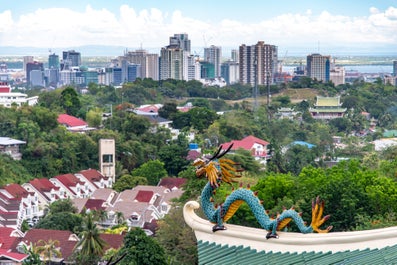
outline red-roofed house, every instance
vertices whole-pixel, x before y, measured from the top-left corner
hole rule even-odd
[[[158,110],[164,105],[160,104],[155,104],[151,105],[141,105],[132,111],[138,115],[158,115]]]
[[[55,186],[62,187],[66,192],[67,197],[72,198],[86,198],[90,196],[96,188],[94,190],[93,186],[87,183],[82,181],[74,175],[69,173],[70,174],[67,174],[56,176],[50,179],[50,180]]]
[[[241,140],[232,140],[231,142],[223,143],[222,146],[223,151],[227,149],[231,144],[233,144],[232,149],[231,147],[230,153],[234,153],[235,151],[239,149],[243,149],[251,152],[252,156],[254,156],[256,160],[260,160],[265,161],[268,154],[268,152],[267,148],[269,144],[270,143],[266,141],[250,135],[246,137]]]
[[[73,131],[80,131],[88,128],[88,124],[85,121],[70,115],[66,114],[60,114],[57,119],[58,122],[66,127],[68,130]]]
[[[135,197],[134,201],[139,202],[145,202],[153,204],[156,198],[152,195],[154,195],[154,193],[153,191],[145,190],[139,190],[136,196]]]
[[[120,193],[113,205],[109,206],[106,210],[108,213],[108,220],[104,221],[106,225],[113,225],[117,223],[116,219],[117,219],[116,213],[122,213],[129,226],[143,228],[148,223],[152,223],[156,220],[163,218],[169,211],[171,207],[171,200],[179,197],[182,195],[183,191],[179,189],[169,189],[164,186],[151,186],[139,185],[130,190],[126,190]],[[152,232],[146,231],[149,235]]]
[[[51,240],[60,242],[58,247],[63,257],[58,258],[54,258],[52,261],[60,262],[68,260],[71,256],[73,252],[74,247],[79,241],[78,236],[69,231],[61,230],[36,229],[29,229],[26,233],[21,242],[19,243],[18,248],[22,249],[23,244],[28,248],[32,242],[33,245],[38,245],[43,244],[40,240],[47,242]]]
[[[11,228],[9,227],[0,227],[0,264],[8,264],[12,265],[17,264],[22,264],[21,262],[29,255],[19,253],[14,250],[16,246],[20,240],[21,237],[22,239],[23,234],[20,230]]]
[[[89,210],[93,210],[97,211],[101,210],[105,210],[106,209],[105,205],[104,207],[105,201],[101,199],[88,199],[84,207],[85,209]]]
[[[16,228],[20,228],[20,226],[22,222],[22,211],[20,211],[20,205],[21,205],[20,201],[12,196],[9,192],[4,189],[0,189],[0,227],[3,226],[11,227]]]
[[[67,198],[64,189],[56,186],[49,180],[45,178],[36,179],[37,179],[32,180],[27,183],[22,184],[22,187],[29,192],[33,192],[38,195],[39,206],[39,210],[42,210],[46,207],[51,203],[57,200],[61,199],[65,199]]]
[[[7,192],[8,192],[15,198],[20,201],[19,216],[19,221],[26,220],[32,225],[39,220],[37,219],[45,214],[43,211],[39,209],[39,204],[38,195],[33,192],[29,192],[22,187],[21,185],[17,184],[9,184],[3,187]]]
[[[117,250],[118,249],[123,245],[124,235],[116,234],[108,234],[102,233],[101,235],[100,233],[100,238],[107,242],[107,246],[105,246],[105,250],[112,248]]]
[[[6,82],[0,82],[0,93],[11,93],[11,86]]]
[[[165,177],[163,178],[162,178],[158,184],[158,186],[163,186],[171,190],[181,189],[184,184],[186,183],[187,179],[183,178]]]
[[[104,176],[97,170],[93,169],[89,169],[87,170],[83,170],[75,174],[75,176],[84,182],[87,182],[93,185],[93,188],[97,189],[100,188],[111,188],[112,186],[112,178],[105,176]]]

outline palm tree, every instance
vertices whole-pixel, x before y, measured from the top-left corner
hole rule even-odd
[[[51,265],[51,262],[53,258],[58,258],[62,257],[62,255],[59,249],[60,244],[58,240],[53,240],[51,239],[47,241],[41,240],[38,241],[38,245],[36,248],[37,253],[42,257],[45,264],[47,264]]]
[[[22,262],[22,265],[43,265],[43,262],[41,261],[39,253],[37,253],[37,249],[36,246],[31,243],[30,244],[29,248],[25,245],[23,245],[23,252],[29,256]]]
[[[106,242],[100,238],[99,230],[93,220],[92,213],[89,213],[86,217],[81,239],[77,245],[75,246],[75,250],[79,264],[94,264],[103,256],[104,252],[104,247],[106,246]]]

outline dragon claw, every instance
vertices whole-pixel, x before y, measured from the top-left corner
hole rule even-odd
[[[266,236],[266,239],[274,238],[278,239],[279,237],[277,233],[273,234],[272,232],[268,232]]]
[[[213,225],[212,231],[215,232],[221,230],[226,230],[226,227],[223,225],[215,225],[214,227]]]
[[[324,201],[317,197],[315,201],[313,199],[312,204],[312,221],[311,226],[313,230],[319,233],[327,233],[334,227],[330,226],[329,226],[325,229],[320,229],[320,226],[330,218],[330,214],[323,217],[324,205],[325,205]]]

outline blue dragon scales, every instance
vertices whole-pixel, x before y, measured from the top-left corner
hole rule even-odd
[[[231,144],[225,151],[221,152],[222,146],[215,153],[211,158],[200,158],[195,160],[193,165],[196,167],[196,175],[199,177],[206,176],[208,181],[201,194],[201,202],[203,210],[210,222],[215,223],[212,229],[214,233],[219,230],[225,230],[224,222],[227,222],[234,214],[242,203],[247,203],[259,223],[264,229],[268,231],[266,238],[278,238],[277,232],[283,229],[292,220],[295,222],[299,230],[303,233],[310,233],[314,231],[320,233],[327,233],[332,229],[332,225],[324,229],[320,229],[320,226],[329,219],[329,215],[322,217],[324,208],[324,202],[319,199],[319,197],[312,201],[312,223],[307,227],[300,214],[293,209],[285,210],[275,218],[270,218],[257,196],[250,189],[240,188],[232,192],[226,199],[224,203],[218,206],[214,206],[212,196],[217,188],[223,183],[229,183],[236,182],[234,178],[240,177],[237,173],[242,171],[234,161],[222,157],[232,148]]]

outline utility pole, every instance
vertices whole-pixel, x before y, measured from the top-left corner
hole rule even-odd
[[[258,68],[257,55],[255,55],[254,66],[254,102],[253,111],[256,112],[258,108],[258,104],[257,100],[258,94],[258,86],[257,88],[258,80],[257,81],[258,72],[257,74]]]
[[[267,87],[267,112],[268,122],[270,122],[270,75],[271,77],[270,72],[269,70],[265,73],[267,73],[267,79],[266,77]]]

